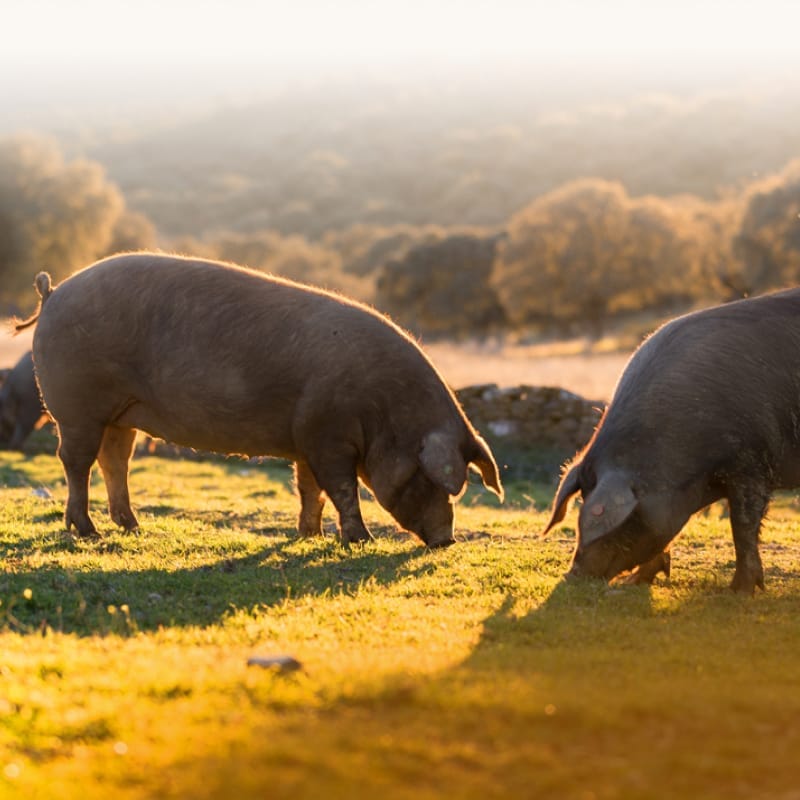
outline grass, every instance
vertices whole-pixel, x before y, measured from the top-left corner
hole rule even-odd
[[[573,549],[568,530],[540,541],[549,488],[515,483],[502,509],[479,487],[471,488],[456,511],[460,544],[443,551],[429,551],[398,530],[379,506],[365,501],[365,515],[378,540],[347,552],[337,544],[330,515],[322,539],[299,540],[293,532],[296,505],[286,467],[240,462],[184,462],[149,457],[135,461],[130,485],[143,529],[136,535],[118,532],[105,514],[102,483],[93,481],[93,514],[105,536],[99,541],[73,541],[60,524],[66,489],[55,457],[2,453],[0,459],[0,798],[216,798],[598,798],[794,798],[800,785],[800,668],[799,560],[800,522],[792,497],[780,497],[762,536],[768,591],[751,599],[730,594],[734,550],[720,505],[694,519],[673,547],[673,578],[650,588],[561,583]],[[282,654],[299,659],[303,669],[284,673],[247,664],[250,657]]]

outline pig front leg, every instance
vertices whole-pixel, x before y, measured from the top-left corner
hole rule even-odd
[[[357,462],[355,455],[351,458],[344,454],[332,454],[328,453],[308,460],[308,464],[318,485],[326,494],[337,510],[342,544],[346,546],[352,543],[374,539],[364,524],[361,512],[358,493]]]
[[[621,580],[622,583],[630,585],[652,584],[656,576],[662,571],[668,580],[671,572],[671,556],[668,548],[652,559],[639,566],[631,573]]]
[[[764,574],[758,544],[761,523],[770,498],[769,492],[759,487],[746,485],[733,488],[728,495],[730,518],[736,556],[736,567],[731,589],[738,593],[753,594],[756,587],[764,589]]]
[[[300,498],[301,506],[298,522],[298,530],[300,537],[317,536],[322,534],[322,513],[325,501],[325,496],[306,462],[298,460],[295,464],[295,484]]]

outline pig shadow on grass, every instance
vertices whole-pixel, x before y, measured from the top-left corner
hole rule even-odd
[[[752,597],[734,593],[729,587],[734,561],[729,562],[721,562],[718,571],[696,573],[682,579],[680,587],[659,598],[663,577],[656,578],[656,585],[607,584],[601,580],[559,581],[542,603],[525,611],[531,600],[506,594],[496,609],[483,620],[481,634],[473,650],[456,668],[473,674],[528,671],[561,681],[565,665],[577,681],[594,681],[592,669],[581,670],[579,664],[597,659],[605,666],[618,662],[621,676],[631,655],[642,665],[650,664],[654,674],[669,674],[669,670],[684,667],[690,674],[699,664],[713,672],[724,659],[720,653],[775,652],[781,647],[770,640],[779,637],[774,628],[796,626],[796,595],[786,591],[769,592],[769,586],[797,581],[797,575],[777,564],[767,568],[767,590]],[[730,635],[746,625],[746,637]],[[767,618],[774,619],[775,626],[759,624]]]
[[[100,566],[109,554],[127,556],[126,560],[136,562],[136,535],[117,533],[92,541],[75,540],[62,533],[58,537],[22,538],[2,546],[6,571],[0,575],[0,627],[29,633],[50,629],[81,635],[124,633],[168,627],[205,626],[216,624],[235,611],[247,611],[279,606],[291,598],[355,594],[367,581],[388,585],[403,577],[436,569],[430,559],[418,560],[427,550],[412,544],[394,553],[370,544],[344,549],[331,534],[307,540],[298,548],[296,535],[284,527],[262,531],[265,543],[254,552],[243,554],[228,550],[212,556],[201,565],[175,568],[111,569]],[[97,553],[98,567],[70,570],[51,557],[69,551]],[[34,569],[19,569],[34,551],[42,556],[42,564]]]
[[[516,657],[503,659],[511,669],[518,669],[520,664],[526,664],[533,670],[538,670],[538,657],[543,651],[552,652],[554,647],[565,647],[578,655],[587,642],[611,636],[607,622],[616,619],[631,621],[652,618],[653,612],[651,588],[647,586],[609,587],[604,581],[594,580],[575,582],[560,580],[542,604],[521,614],[518,607],[528,602],[519,600],[512,594],[506,594],[501,603],[483,622],[480,638],[461,666],[470,669],[498,669],[498,652],[504,651],[516,653]]]

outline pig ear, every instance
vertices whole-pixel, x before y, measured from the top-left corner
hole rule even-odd
[[[483,482],[485,486],[497,495],[501,502],[504,500],[504,491],[501,482],[497,465],[489,447],[483,438],[476,434],[474,435],[473,451],[470,464],[474,466],[480,474]]]
[[[607,534],[624,522],[636,508],[638,501],[633,492],[629,477],[622,472],[610,472],[603,476],[596,486],[586,497],[580,515],[580,525],[581,545],[585,546]]]
[[[423,470],[430,480],[443,488],[451,495],[458,495],[462,490],[466,481],[467,465],[454,439],[443,431],[433,431],[425,436],[419,456],[419,460]]]
[[[581,462],[577,462],[563,476],[553,503],[551,517],[545,529],[541,535],[542,539],[550,531],[553,526],[562,521],[566,514],[571,497],[580,490],[579,473]]]

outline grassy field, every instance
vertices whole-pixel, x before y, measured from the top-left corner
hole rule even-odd
[[[330,515],[323,539],[299,540],[293,531],[296,508],[288,468],[235,461],[193,462],[146,457],[135,461],[130,484],[143,529],[136,535],[117,532],[106,516],[102,483],[93,483],[93,513],[104,535],[99,541],[75,541],[63,533],[61,518],[66,489],[55,457],[3,453],[0,457],[0,624],[0,797],[5,798],[390,798],[796,798],[800,796],[800,579],[800,519],[791,496],[779,498],[763,533],[768,592],[744,599],[727,591],[733,570],[733,546],[721,505],[694,519],[673,547],[673,578],[650,588],[561,583],[573,549],[570,530],[539,540],[550,488],[523,483],[512,485],[504,508],[475,485],[456,511],[459,544],[444,551],[426,551],[371,501],[364,513],[378,540],[347,552],[337,544]],[[289,654],[303,665],[293,672],[248,665],[248,658]]]

